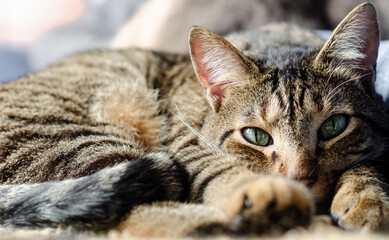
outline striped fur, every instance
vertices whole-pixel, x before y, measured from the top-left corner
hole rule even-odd
[[[342,228],[389,231],[389,204],[380,175],[376,171],[374,161],[387,152],[388,120],[382,98],[374,92],[374,69],[366,66],[364,74],[350,74],[340,61],[334,66],[331,46],[337,46],[337,33],[325,44],[310,32],[293,26],[282,24],[262,27],[254,35],[243,33],[231,37],[232,43],[203,28],[193,28],[190,34],[191,56],[179,56],[140,50],[98,51],[79,54],[54,65],[43,71],[0,86],[0,224],[15,227],[70,227],[80,230],[100,231],[109,229],[126,230],[135,236],[159,237],[211,233],[246,234],[279,233],[294,227],[309,225],[316,208],[319,213],[330,213]],[[343,133],[332,139],[324,141],[318,137],[318,129],[325,120],[336,114],[348,114],[350,123]],[[348,36],[364,34],[347,19],[362,18],[371,22],[376,20],[373,5],[360,5],[338,28]],[[244,127],[258,127],[269,133],[273,141],[266,147],[251,144],[241,135]],[[378,48],[378,43],[366,40],[366,49]],[[363,50],[357,42],[353,49]],[[378,27],[376,23],[365,28]],[[359,61],[361,67],[367,62]]]
[[[75,229],[100,231],[111,228],[120,222],[123,218],[137,203],[150,203],[157,200],[161,201],[171,199],[182,199],[182,189],[185,182],[185,173],[180,175],[182,171],[168,156],[164,155],[151,154],[143,158],[133,159],[132,161],[124,162],[112,167],[108,167],[91,175],[73,179],[69,179],[58,182],[53,181],[33,184],[7,185],[2,185],[0,189],[1,199],[1,224],[19,227],[48,227],[71,226]]]

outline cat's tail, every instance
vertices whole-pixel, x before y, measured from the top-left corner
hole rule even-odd
[[[79,178],[60,181],[31,184],[11,185],[0,185],[0,224],[5,226],[22,227],[66,227],[71,226],[78,230],[92,230],[96,231],[108,229],[121,221],[134,205],[166,200],[179,200],[185,197],[187,174],[186,170],[166,154],[160,153],[151,153],[142,158],[120,163],[115,166],[106,168],[92,175]]]

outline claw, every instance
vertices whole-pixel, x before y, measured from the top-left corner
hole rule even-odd
[[[250,199],[246,196],[244,202],[244,208],[247,209],[252,207],[252,203]]]

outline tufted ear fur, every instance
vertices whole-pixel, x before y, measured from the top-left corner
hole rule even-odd
[[[322,63],[330,63],[333,70],[341,70],[362,75],[374,70],[378,53],[379,39],[379,30],[376,11],[374,5],[370,3],[365,3],[360,5],[350,12],[336,28],[331,36],[317,56],[314,63],[318,66]]]
[[[226,90],[229,88],[243,83],[249,79],[249,72],[253,67],[253,63],[248,59],[238,50],[220,36],[204,28],[198,27],[193,27],[189,34],[190,55],[195,72],[198,78],[204,87],[207,99],[214,111],[217,111],[220,106],[221,102],[225,95]]]

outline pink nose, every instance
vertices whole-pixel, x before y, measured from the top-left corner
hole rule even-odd
[[[314,171],[312,167],[301,164],[299,164],[295,166],[291,166],[289,167],[287,177],[289,178],[300,182],[310,188],[314,185],[317,179],[317,171]]]

